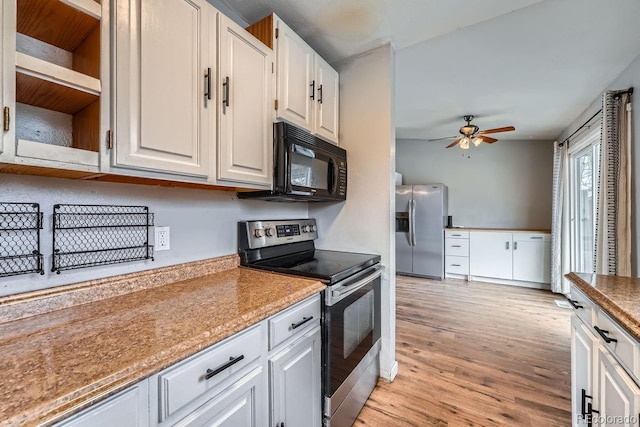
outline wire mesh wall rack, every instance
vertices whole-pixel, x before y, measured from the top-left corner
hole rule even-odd
[[[43,222],[43,216],[38,203],[2,203],[0,205],[0,277],[31,273],[37,273],[44,274],[43,257],[40,251],[40,232]]]
[[[153,246],[149,244],[150,227],[153,226],[153,215],[146,206],[84,205],[58,204],[53,206],[53,241],[52,272],[59,273],[66,270],[149,259],[153,260]]]

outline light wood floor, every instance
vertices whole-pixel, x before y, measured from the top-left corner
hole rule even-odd
[[[396,358],[399,364],[399,372],[393,384],[380,380],[354,426],[546,426],[570,426],[570,310],[557,307],[553,300],[563,298],[547,291],[456,280],[437,281],[397,276],[397,319]]]

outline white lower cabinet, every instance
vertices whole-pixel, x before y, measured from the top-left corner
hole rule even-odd
[[[320,327],[315,327],[290,345],[269,359],[271,398],[271,426],[294,426],[317,427],[321,426],[321,401],[320,370],[316,368],[320,365],[321,336]]]
[[[316,294],[226,339],[79,413],[59,423],[58,427],[146,427],[167,426],[276,427],[291,426],[320,427],[322,422],[321,407],[321,356],[320,295]]]
[[[264,425],[263,403],[263,387],[264,373],[262,367],[258,367],[237,381],[178,422],[172,425],[183,427],[215,426],[226,427],[255,427]]]
[[[512,233],[498,232],[480,232],[470,231],[469,258],[469,267],[470,275],[502,279],[512,279],[513,272],[512,265],[512,248],[513,240]]]
[[[638,379],[638,372],[633,368],[629,368],[629,362],[626,358],[626,352],[618,352],[618,340],[624,333],[619,325],[611,323],[605,328],[597,319],[605,315],[599,307],[593,308],[596,313],[591,324],[587,324],[577,313],[583,310],[583,304],[574,302],[576,311],[572,317],[571,326],[572,416],[572,426],[637,426],[640,422],[640,388],[634,379]],[[639,341],[634,341],[633,346],[636,351],[640,346]],[[571,295],[573,300],[576,288],[572,286]]]
[[[640,413],[640,389],[631,379],[622,366],[615,361],[607,350],[601,347],[599,351],[599,401],[597,407],[598,412],[593,415],[601,420],[599,424],[594,422],[595,425],[608,426],[633,426],[638,425]]]
[[[571,321],[571,373],[573,426],[587,425],[586,420],[588,405],[592,408],[598,408],[598,398],[595,385],[597,382],[597,354],[598,344],[597,339],[583,323],[578,317],[574,315]]]
[[[469,236],[469,275],[476,279],[480,278],[497,279],[505,281],[504,283],[523,284],[550,284],[551,246],[550,235],[546,233],[506,232],[494,231],[470,231]]]
[[[141,427],[149,425],[149,420],[148,381],[145,380],[101,402],[95,406],[83,411],[56,425],[60,427]]]

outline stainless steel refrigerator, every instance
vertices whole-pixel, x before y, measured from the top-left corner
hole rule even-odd
[[[396,270],[398,274],[402,274],[442,279],[444,275],[444,231],[447,221],[448,190],[444,184],[426,184],[424,185],[408,185],[396,186]]]

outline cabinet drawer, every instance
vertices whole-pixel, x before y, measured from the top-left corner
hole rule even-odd
[[[448,273],[458,274],[465,275],[469,275],[469,257],[453,256],[445,256],[445,272]]]
[[[597,310],[596,321],[594,327],[594,332],[599,335],[595,327],[600,329],[604,335],[615,341],[607,343],[604,338],[600,335],[600,342],[610,351],[614,354],[621,363],[637,378],[639,373],[638,368],[639,356],[638,358],[640,344],[621,327],[618,323],[613,320],[601,310]]]
[[[551,235],[544,233],[513,233],[513,241],[532,241],[551,242]]]
[[[312,325],[319,325],[320,319],[320,296],[317,294],[312,297],[293,306],[269,319],[269,351],[296,334],[305,330]]]
[[[469,254],[469,240],[467,239],[446,238],[445,245],[445,254],[453,256],[462,256],[467,257]]]
[[[261,323],[219,343],[159,375],[160,399],[160,408],[161,420],[165,419],[185,405],[254,361],[260,358],[264,344],[264,323]]]
[[[573,304],[579,308],[574,308],[576,315],[587,325],[591,328],[595,323],[595,307],[593,302],[581,291],[574,285],[571,285],[570,292],[570,296]]]
[[[463,239],[468,239],[469,237],[469,231],[467,230],[445,230],[445,236],[448,240],[448,238]]]

